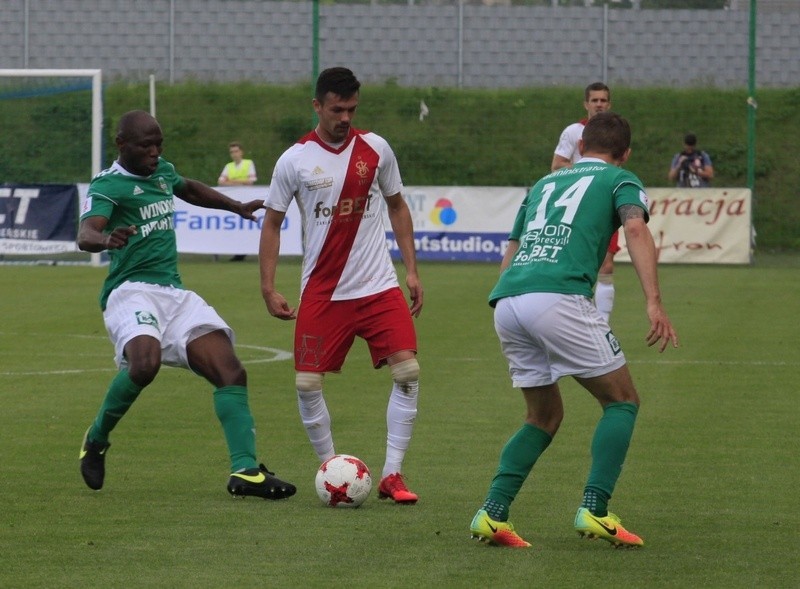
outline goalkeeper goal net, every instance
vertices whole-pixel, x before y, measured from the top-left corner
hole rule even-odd
[[[102,168],[102,136],[103,116],[102,93],[102,71],[98,69],[0,69],[0,124],[5,139],[0,143],[0,263],[37,263],[41,264],[82,263],[100,264],[100,255],[79,253],[74,243],[77,230],[79,198],[76,186],[84,187]],[[37,259],[44,254],[48,259]]]

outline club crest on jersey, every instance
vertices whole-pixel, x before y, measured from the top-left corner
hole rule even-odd
[[[356,173],[362,179],[367,177],[369,173],[369,165],[359,157],[358,161],[355,163]]]
[[[158,321],[156,317],[148,311],[136,311],[135,313],[138,324],[150,325],[154,327],[158,328]]]
[[[157,180],[158,186],[160,190],[169,195],[171,192],[166,182],[163,177],[159,177]]]

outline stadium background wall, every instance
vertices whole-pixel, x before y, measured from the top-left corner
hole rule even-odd
[[[516,6],[489,6],[457,3],[427,5],[424,1],[413,4],[322,4],[319,9],[321,68],[346,62],[367,83],[394,81],[401,85],[477,88],[508,88],[559,85],[585,85],[586,80],[601,79],[612,85],[742,88],[747,86],[749,10],[652,10]],[[105,82],[117,80],[140,81],[154,75],[162,81],[298,83],[308,81],[312,72],[312,3],[247,0],[133,0],[6,0],[0,4],[0,68],[102,68]],[[794,87],[800,79],[800,4],[793,8],[760,11],[757,20],[757,79],[761,87]]]

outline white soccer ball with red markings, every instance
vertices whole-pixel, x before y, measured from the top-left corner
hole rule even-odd
[[[351,455],[339,454],[323,462],[316,474],[316,490],[322,502],[331,507],[359,507],[367,499],[372,487],[372,481],[369,469],[363,461]]]

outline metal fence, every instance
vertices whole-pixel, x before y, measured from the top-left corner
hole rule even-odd
[[[616,9],[605,6],[574,6],[552,5],[486,5],[490,0],[473,3],[449,0],[416,0],[399,3],[348,4],[341,2],[230,0],[6,0],[0,3],[0,69],[31,68],[103,69],[105,80],[143,80],[154,74],[159,81],[181,81],[299,83],[312,78],[313,50],[318,47],[321,65],[349,63],[366,83],[392,81],[405,86],[427,86],[500,88],[584,84],[586,79],[601,79],[618,86],[687,86],[746,87],[748,78],[749,0],[730,0],[726,10],[686,10]],[[800,0],[781,5],[779,0],[759,0],[756,67],[760,86],[795,87],[800,79]]]

